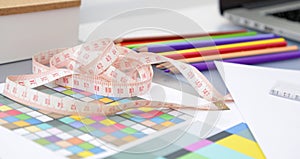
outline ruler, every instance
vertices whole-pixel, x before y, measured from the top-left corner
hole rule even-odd
[[[282,81],[278,81],[270,91],[270,94],[276,96],[284,98],[293,100],[298,101],[300,102],[300,83],[298,84],[291,83]]]

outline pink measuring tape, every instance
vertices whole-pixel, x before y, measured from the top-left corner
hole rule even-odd
[[[127,48],[115,45],[113,41],[108,39],[101,39],[66,49],[55,49],[39,53],[33,57],[33,75],[28,75],[8,76],[6,80],[5,86],[3,94],[8,97],[20,103],[44,110],[62,114],[99,115],[112,115],[131,108],[145,107],[160,108],[207,110],[221,110],[228,109],[224,102],[225,97],[221,95],[199,71],[190,65],[177,61],[152,53],[137,53]],[[62,86],[66,86],[86,91],[105,96],[118,97],[129,97],[143,95],[150,89],[153,75],[151,64],[161,63],[164,62],[169,62],[175,66],[183,75],[198,93],[203,98],[211,102],[201,106],[188,106],[158,101],[139,100],[128,103],[116,105],[107,105],[102,103],[86,102],[70,98],[62,98],[46,94],[33,88],[55,81],[55,83]]]

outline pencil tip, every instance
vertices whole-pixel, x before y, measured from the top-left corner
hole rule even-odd
[[[159,68],[158,69],[162,68],[162,65],[160,64],[155,66],[157,67],[155,68]]]
[[[134,49],[136,49],[136,51],[141,52],[148,52],[148,47],[146,46],[142,46]]]
[[[119,39],[115,39],[114,42],[116,44],[118,44],[122,42],[123,41],[122,38],[117,38]]]

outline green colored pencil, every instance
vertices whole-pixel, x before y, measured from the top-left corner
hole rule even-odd
[[[227,34],[223,35],[208,36],[202,37],[191,38],[183,39],[171,40],[156,42],[147,43],[139,44],[129,45],[125,45],[125,47],[132,49],[147,45],[152,44],[167,44],[180,42],[195,41],[203,40],[216,39],[231,38],[235,37],[252,36],[257,35],[257,32],[244,32],[242,33]]]

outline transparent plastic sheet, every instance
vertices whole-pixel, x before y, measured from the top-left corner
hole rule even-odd
[[[140,8],[135,10],[131,10],[115,15],[99,24],[97,28],[90,34],[87,41],[89,41],[103,37],[110,37],[117,41],[125,37],[147,36],[152,35],[176,35],[181,36],[187,42],[192,44],[190,39],[181,35],[185,33],[208,33],[202,27],[191,19],[175,11],[162,8]],[[180,131],[173,138],[158,144],[144,142],[142,147],[140,146],[136,146],[131,149],[123,151],[123,153],[135,154],[136,153],[150,153],[164,148],[168,146],[173,142],[175,142],[185,135],[185,132],[192,130],[191,127],[195,130],[199,131],[199,137],[204,138],[214,130],[222,111],[207,111],[203,112],[195,111],[189,111],[188,114],[192,116],[192,120],[188,121],[188,124],[181,126]],[[165,72],[154,68],[154,82],[160,83],[167,86],[174,88],[182,92],[188,92],[197,96],[198,94],[180,73],[173,74],[171,73],[163,73]],[[228,93],[217,71],[218,70],[210,69],[204,72],[205,76],[208,78],[212,85],[217,87],[219,92],[224,95]],[[150,91],[145,95],[151,98],[157,100],[158,96],[160,101],[166,101],[164,89],[159,86],[155,86],[152,90],[155,89],[160,91]],[[181,94],[181,97],[173,97],[176,98],[180,98],[182,103],[191,102],[195,105],[199,105],[201,103],[196,98],[192,98],[186,94]],[[206,40],[210,43],[212,47],[216,45],[209,35]],[[200,118],[204,124],[194,124]],[[218,56],[220,52],[216,51],[212,54]],[[160,92],[159,96],[150,92]],[[172,47],[168,49],[177,52]],[[138,18],[141,15],[147,18]],[[162,43],[162,46],[169,47],[164,45]]]

